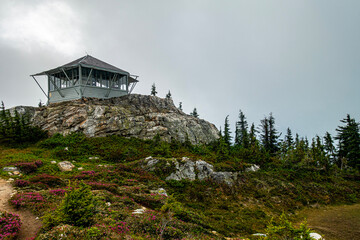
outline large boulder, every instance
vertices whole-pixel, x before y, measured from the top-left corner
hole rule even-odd
[[[84,98],[84,99],[55,103],[40,108],[28,107],[16,107],[22,112],[27,112],[31,117],[33,125],[39,126],[43,129],[48,131],[50,135],[57,133],[68,134],[72,132],[81,132],[90,137],[100,137],[114,134],[129,137],[137,137],[143,139],[151,139],[159,133],[161,139],[166,141],[177,140],[181,142],[188,140],[193,144],[204,143],[209,143],[218,139],[220,133],[214,125],[202,119],[196,118],[184,113],[176,107],[171,99],[165,99],[153,96],[133,94],[120,97],[108,99]]]
[[[148,157],[143,162],[142,167],[148,171],[168,171],[169,166],[173,166],[173,170],[169,175],[165,177],[165,180],[177,180],[175,181],[186,180],[193,181],[197,179],[200,180],[204,180],[209,179],[219,184],[224,183],[230,186],[234,184],[237,180],[240,175],[240,172],[218,172],[214,171],[214,166],[202,160],[198,160],[194,161],[184,156],[181,160],[173,159],[159,159]]]
[[[63,161],[61,162],[60,163],[59,161],[58,166],[61,171],[73,171],[71,170],[75,167],[71,162],[67,161]]]

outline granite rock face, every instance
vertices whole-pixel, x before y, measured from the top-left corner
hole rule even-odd
[[[137,137],[143,139],[151,139],[159,133],[162,140],[169,141],[173,139],[183,142],[187,139],[194,144],[205,143],[209,143],[219,138],[219,132],[214,125],[204,120],[188,115],[181,111],[176,107],[171,99],[164,99],[154,96],[133,94],[131,95],[108,99],[87,98],[76,100],[51,104],[47,106],[38,108],[21,106],[21,111],[26,112],[31,115],[32,123],[48,131],[50,135],[57,133],[68,134],[74,132],[81,132],[90,137],[100,137],[110,135],[119,135],[127,137]]]

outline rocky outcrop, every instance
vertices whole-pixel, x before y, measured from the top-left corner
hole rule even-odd
[[[116,98],[104,99],[89,98],[51,104],[47,106],[38,108],[30,107],[18,107],[16,108],[31,115],[33,124],[38,126],[45,130],[48,130],[50,135],[57,133],[68,134],[72,132],[82,132],[91,137],[98,137],[116,134],[127,137],[137,137],[143,139],[151,139],[158,134],[163,140],[170,141],[173,139],[183,142],[187,139],[194,144],[211,142],[215,140],[219,137],[219,132],[214,125],[206,121],[186,114],[175,107],[171,99],[164,99],[154,96],[149,96],[133,94]]]
[[[238,178],[241,174],[241,172],[216,172],[213,165],[206,162],[202,160],[198,160],[194,161],[184,156],[181,160],[173,159],[160,159],[148,157],[144,161],[142,167],[148,171],[166,170],[167,173],[172,168],[170,175],[166,176],[164,180],[174,180],[178,181],[183,180],[188,180],[193,181],[197,179],[202,181],[208,179],[212,180],[217,183],[224,183],[231,186],[236,182]],[[258,171],[260,168],[256,165],[252,165],[244,171]]]

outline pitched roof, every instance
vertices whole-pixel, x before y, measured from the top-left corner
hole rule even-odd
[[[126,71],[109,64],[89,55],[85,56],[71,62],[56,68],[45,71],[32,75],[33,76],[45,75],[57,72],[61,70],[62,69],[67,69],[75,67],[80,65],[86,67],[88,67],[101,70],[113,72],[117,73],[131,75]]]

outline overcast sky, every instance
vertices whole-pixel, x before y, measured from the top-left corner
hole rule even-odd
[[[8,108],[18,105],[37,105],[40,99],[46,103],[46,98],[29,75],[59,66],[88,54],[139,76],[140,81],[133,92],[141,94],[149,94],[153,83],[157,85],[158,96],[165,97],[167,90],[171,91],[175,105],[182,101],[184,112],[189,113],[196,107],[201,118],[208,120],[218,127],[223,124],[228,114],[233,132],[240,108],[244,112],[250,125],[253,121],[257,127],[260,121],[272,111],[275,118],[277,129],[285,133],[287,126],[294,132],[312,139],[316,134],[323,136],[326,131],[333,132],[347,113],[360,121],[360,1],[306,0],[297,1],[281,0],[230,0],[207,1],[195,0],[132,0],[124,1],[116,0],[90,1],[0,0],[0,98]],[[47,88],[45,79],[40,78],[41,85]]]

